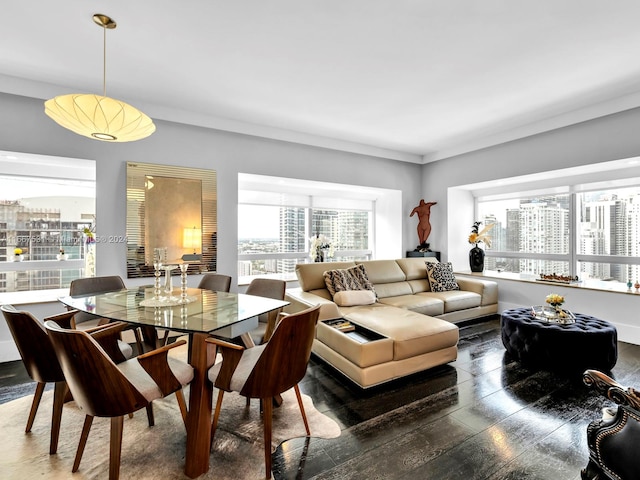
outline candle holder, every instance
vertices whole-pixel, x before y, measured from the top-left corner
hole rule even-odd
[[[158,300],[160,298],[161,288],[161,282],[160,277],[161,275],[162,263],[158,261],[153,263],[154,269],[154,299]]]
[[[187,303],[187,277],[188,263],[183,263],[179,265],[181,276],[181,293],[180,297],[181,299],[181,303]]]

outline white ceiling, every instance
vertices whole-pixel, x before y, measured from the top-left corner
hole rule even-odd
[[[7,2],[1,7],[0,50],[0,91],[44,99],[64,93],[102,93],[102,30],[91,21],[94,13],[111,15],[119,26],[107,32],[107,94],[136,106],[155,119],[176,121],[420,163],[427,162],[623,110],[640,106],[640,0],[559,0],[167,0],[32,0]]]

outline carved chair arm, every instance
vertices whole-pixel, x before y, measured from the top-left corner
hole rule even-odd
[[[50,316],[44,318],[43,322],[51,320],[58,324],[61,328],[68,329],[75,329],[75,323],[74,316],[79,310],[71,310]]]
[[[102,325],[100,325],[84,331],[92,336],[100,346],[104,349],[107,354],[116,364],[121,363],[127,360],[122,351],[118,342],[121,336],[121,332],[129,326],[123,322],[115,322]]]
[[[243,354],[246,349],[242,346],[238,345],[213,337],[210,337],[204,340],[208,343],[213,344],[221,348],[223,360],[218,374],[215,381],[216,388],[228,391],[230,391],[230,382],[234,372]]]
[[[628,406],[640,411],[640,397],[633,388],[623,386],[602,372],[595,370],[586,370],[583,375],[583,380],[586,385],[594,388],[602,395],[620,405]]]
[[[205,338],[205,342],[224,348],[228,348],[234,350],[242,350],[246,349],[242,346],[213,337]]]
[[[173,343],[161,347],[141,355],[136,358],[145,371],[149,374],[160,389],[164,396],[168,395],[182,388],[182,385],[172,372],[168,362],[168,351],[176,347],[186,344],[186,340],[180,340]]]

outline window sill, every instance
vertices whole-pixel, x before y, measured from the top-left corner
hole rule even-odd
[[[39,290],[16,292],[12,292],[0,293],[0,304],[22,305],[27,304],[33,304],[57,302],[58,298],[69,294],[69,288],[65,288],[63,289],[57,289]]]
[[[640,295],[640,291],[637,291],[633,288],[628,290],[627,286],[618,282],[611,282],[594,279],[569,283],[538,280],[538,276],[533,274],[522,274],[507,272],[501,272],[488,270],[483,272],[460,271],[454,273],[461,275],[486,278],[489,279],[513,281],[552,286],[559,286],[563,287],[597,291],[636,295]]]
[[[297,282],[297,278],[295,273],[284,273],[282,274],[270,274],[247,276],[243,276],[239,277],[238,282],[238,286],[248,286],[253,279],[260,278],[274,279],[283,280],[288,283],[293,282]]]

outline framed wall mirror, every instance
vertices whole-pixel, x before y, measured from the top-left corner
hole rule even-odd
[[[127,212],[126,216],[127,250],[127,278],[149,277],[154,275],[154,258],[160,256],[166,265],[185,263],[189,264],[188,273],[193,274],[216,271],[217,267],[217,205],[216,172],[212,170],[132,162],[127,162]]]

